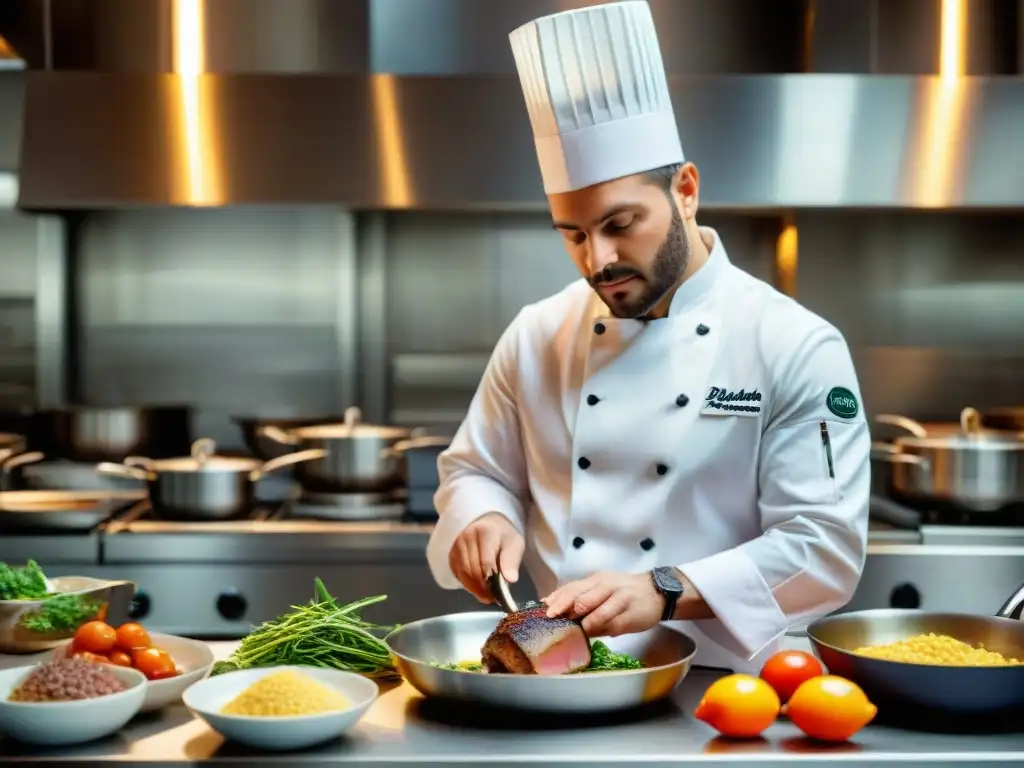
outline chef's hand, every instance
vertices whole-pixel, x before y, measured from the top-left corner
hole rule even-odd
[[[518,580],[519,569],[524,552],[524,541],[522,536],[509,520],[501,513],[489,513],[472,522],[456,539],[449,553],[449,564],[453,573],[463,586],[481,602],[488,604],[494,601],[486,581],[487,576],[499,569],[507,582],[514,583]]]
[[[583,628],[589,636],[615,636],[645,631],[658,624],[665,606],[665,597],[655,589],[650,573],[633,574],[610,572],[599,572],[584,579],[569,583],[557,589],[541,601],[548,606],[548,616],[563,616],[582,619]]]

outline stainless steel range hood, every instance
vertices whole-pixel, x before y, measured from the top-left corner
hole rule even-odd
[[[33,48],[47,55],[29,59],[21,165],[21,207],[35,209],[326,203],[355,208],[532,208],[544,203],[526,112],[505,39],[509,28],[538,14],[590,3],[561,0],[511,0],[482,9],[476,0],[122,0],[9,0],[48,18],[49,44]],[[773,2],[769,13],[760,0],[650,0],[658,21],[685,150],[703,172],[702,204],[713,208],[892,207],[993,208],[1024,206],[1018,169],[1024,166],[1024,78],[1017,76],[1017,28],[996,12],[1007,3],[970,3],[974,16],[961,26],[960,77],[938,76],[943,3],[887,2],[883,19],[871,16],[882,5],[849,0]]]

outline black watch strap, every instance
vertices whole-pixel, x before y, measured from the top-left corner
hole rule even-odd
[[[651,577],[656,589],[665,599],[665,606],[660,621],[666,621],[672,618],[679,600],[685,590],[676,570],[671,567],[659,567],[651,570]]]

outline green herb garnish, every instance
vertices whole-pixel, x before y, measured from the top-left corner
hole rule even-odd
[[[26,600],[39,599],[47,596],[48,592],[45,575],[39,565],[33,560],[29,560],[24,567],[11,566],[5,563],[0,563],[0,600]]]
[[[591,662],[585,672],[644,669],[644,663],[627,654],[613,652],[605,643],[599,640],[594,640],[591,645]]]
[[[469,672],[483,672],[483,664],[480,662],[454,662],[452,663],[437,664],[431,665],[440,669]]]
[[[42,633],[65,632],[75,630],[85,622],[96,617],[102,608],[102,603],[76,594],[58,594],[44,601],[38,608],[22,618],[21,625],[32,631]]]
[[[290,612],[256,627],[241,643],[238,649],[225,661],[216,663],[211,674],[215,675],[234,670],[279,665],[300,665],[331,668],[363,674],[372,677],[388,677],[396,675],[390,649],[380,637],[395,629],[363,621],[360,614],[363,608],[386,600],[386,595],[365,598],[346,605],[339,605],[326,589],[321,579],[315,578],[315,596],[308,605],[294,606]]]

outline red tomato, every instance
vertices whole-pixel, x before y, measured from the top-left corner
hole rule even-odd
[[[102,654],[108,653],[115,647],[116,633],[112,627],[100,621],[90,621],[80,626],[74,636],[74,645],[76,649],[93,653]]]
[[[783,702],[787,701],[801,684],[808,680],[824,674],[824,669],[819,661],[812,655],[802,651],[793,650],[779,652],[768,659],[761,671],[760,677],[771,685]]]
[[[131,656],[133,666],[150,680],[159,680],[177,676],[177,671],[173,660],[167,652],[156,648],[151,647],[144,649],[139,649],[132,651]]]
[[[109,660],[111,664],[124,667],[132,667],[132,661],[131,656],[127,652],[120,650],[114,650],[109,655]]]
[[[116,632],[116,647],[121,650],[128,651],[150,648],[152,643],[147,631],[140,625],[136,623],[127,623],[120,626]]]

